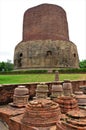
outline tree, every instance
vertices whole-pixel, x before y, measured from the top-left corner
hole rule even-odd
[[[9,71],[13,70],[13,63],[12,65],[11,60],[7,60],[6,65],[6,70]]]
[[[11,60],[7,60],[7,62],[0,62],[0,71],[2,72],[6,71],[10,71],[13,70],[14,66],[12,62],[11,64]]]
[[[0,62],[0,71],[6,71],[6,66],[5,62]]]
[[[79,62],[80,69],[81,68],[86,68],[86,60],[83,60]]]

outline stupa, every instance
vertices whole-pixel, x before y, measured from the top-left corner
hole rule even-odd
[[[66,116],[62,122],[62,123],[66,130],[86,130],[86,111],[82,110],[77,110],[79,111],[74,110],[69,112],[66,114]]]
[[[13,103],[10,104],[10,105],[18,107],[23,107],[27,105],[28,103],[29,96],[29,92],[28,88],[27,88],[24,86],[17,86],[19,87],[15,88],[13,98]]]
[[[33,7],[25,11],[23,19],[23,38],[21,42],[16,45],[14,53],[14,68],[17,69],[28,69],[51,68],[58,68],[63,67],[68,68],[78,68],[79,66],[79,60],[78,55],[77,48],[75,44],[69,40],[69,37],[68,24],[65,10],[61,7],[56,5],[50,4],[42,4],[35,7]]]
[[[30,101],[26,107],[24,114],[21,121],[22,121],[22,123],[27,125],[28,127],[28,125],[33,126],[38,128],[38,130],[51,130],[51,126],[52,127],[56,126],[56,123],[60,121],[61,114],[60,109],[58,104],[53,102],[53,101],[45,99],[41,98],[43,99],[39,99],[31,101]],[[52,129],[55,130],[57,129]]]

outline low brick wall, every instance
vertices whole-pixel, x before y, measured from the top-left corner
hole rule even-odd
[[[36,83],[32,83],[22,84],[8,84],[0,85],[0,105],[6,104],[10,102],[12,102],[13,98],[13,96],[14,90],[17,86],[22,85],[26,86],[29,90],[29,96],[30,94],[29,99],[31,99],[35,96],[36,92],[37,83],[38,84],[40,83],[36,82]],[[86,80],[77,80],[79,81],[75,80],[77,81],[71,81],[73,89],[73,93],[74,91],[78,91],[80,86],[86,86]],[[61,84],[62,84],[66,81],[61,82],[63,81],[56,81],[52,82],[46,82],[47,86],[48,84],[49,91],[48,96],[50,96],[51,92],[52,85],[54,84],[58,85]]]

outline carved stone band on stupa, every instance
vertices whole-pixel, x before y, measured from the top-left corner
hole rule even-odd
[[[61,7],[56,5],[50,4],[43,4],[29,9],[25,11],[23,21],[23,37],[22,41],[18,44],[16,45],[14,55],[14,65],[15,69],[19,69],[44,68],[49,68],[47,69],[54,68],[65,67],[74,68],[78,68],[79,66],[79,61],[77,49],[76,45],[72,42],[69,39],[68,24],[65,10]]]

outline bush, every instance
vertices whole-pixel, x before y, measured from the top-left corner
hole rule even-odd
[[[58,70],[60,74],[61,73],[86,73],[86,68],[71,68],[69,69],[60,69]]]
[[[79,65],[81,69],[82,68],[86,68],[86,60],[81,60],[83,61],[80,61]]]
[[[43,73],[47,73],[47,70],[15,70],[17,71],[4,72],[0,72],[0,74],[36,74],[41,73],[39,74]]]
[[[17,71],[4,72],[0,72],[0,74],[43,74],[48,73],[48,70],[19,70]],[[56,73],[54,72],[57,71],[60,73],[66,74],[67,73],[86,73],[86,68],[67,68],[69,69],[65,68],[60,68],[62,69],[58,68],[60,69],[54,69],[53,68],[52,73]]]

